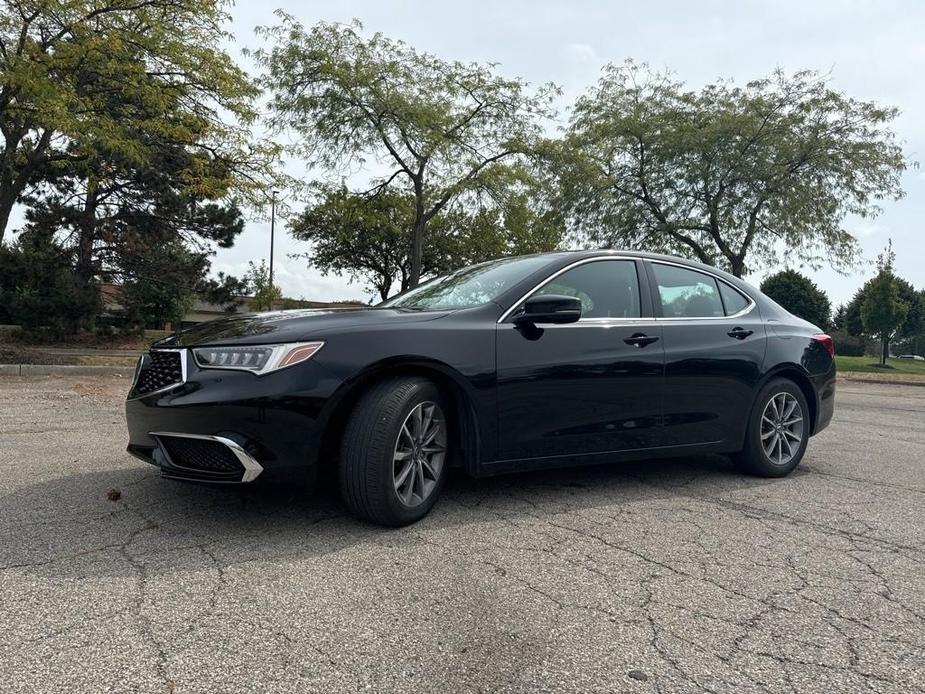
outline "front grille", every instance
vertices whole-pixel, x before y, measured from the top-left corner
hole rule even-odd
[[[136,395],[144,395],[183,382],[182,353],[178,351],[168,351],[152,350],[145,360],[135,385],[134,391]]]
[[[170,463],[175,466],[217,475],[232,475],[237,478],[241,478],[245,470],[239,459],[227,446],[220,442],[206,439],[159,435],[158,439],[168,455]]]

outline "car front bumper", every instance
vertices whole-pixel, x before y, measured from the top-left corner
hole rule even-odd
[[[183,381],[150,394],[136,395],[134,383],[125,406],[129,437],[128,452],[144,461],[158,466],[165,476],[204,482],[238,483],[277,478],[310,480],[316,467],[325,407],[338,384],[323,368],[310,362],[262,376],[240,371],[198,368],[186,349],[180,355],[184,361]]]

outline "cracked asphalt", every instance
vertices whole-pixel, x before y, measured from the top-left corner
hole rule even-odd
[[[127,384],[117,379],[2,379],[0,390],[0,692],[17,692],[716,692],[924,692],[925,675],[925,388],[842,382],[833,426],[811,441],[805,461],[791,477],[777,481],[741,477],[720,457],[634,463],[478,480],[454,476],[431,516],[411,528],[386,530],[353,521],[330,490],[312,495],[297,488],[218,489],[166,481],[126,454],[121,398]]]

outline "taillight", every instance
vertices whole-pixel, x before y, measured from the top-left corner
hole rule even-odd
[[[831,356],[835,356],[835,346],[832,337],[826,334],[817,334],[812,337],[813,340],[820,343],[828,352]]]

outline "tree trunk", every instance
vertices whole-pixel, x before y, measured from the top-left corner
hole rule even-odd
[[[423,240],[427,218],[425,212],[424,188],[423,179],[423,165],[413,180],[415,199],[415,217],[412,230],[410,267],[408,288],[414,288],[419,284],[422,272],[423,250]]]
[[[5,140],[6,144],[0,158],[0,170],[2,170],[2,182],[0,182],[0,243],[2,243],[12,210],[20,194],[25,190],[33,175],[38,168],[51,141],[52,130],[46,129],[38,139],[23,163],[19,163],[18,156],[21,147],[22,139],[26,134],[25,129],[6,134]]]
[[[744,276],[746,269],[743,256],[735,256],[730,259],[730,273],[734,276],[741,279]]]
[[[416,218],[412,231],[411,256],[411,265],[408,285],[410,289],[419,285],[422,269],[423,245],[423,239],[425,231],[425,221],[422,215]]]
[[[884,334],[881,338],[881,365],[885,366],[886,365],[889,348],[889,339],[888,335]]]
[[[79,226],[77,251],[74,272],[74,282],[76,305],[76,310],[72,318],[71,328],[75,331],[83,327],[89,327],[97,311],[99,299],[97,290],[93,282],[94,278],[93,254],[97,222],[97,186],[92,176],[88,183],[87,195]]]
[[[0,196],[0,245],[3,242],[5,233],[17,197],[16,192],[4,190]]]

